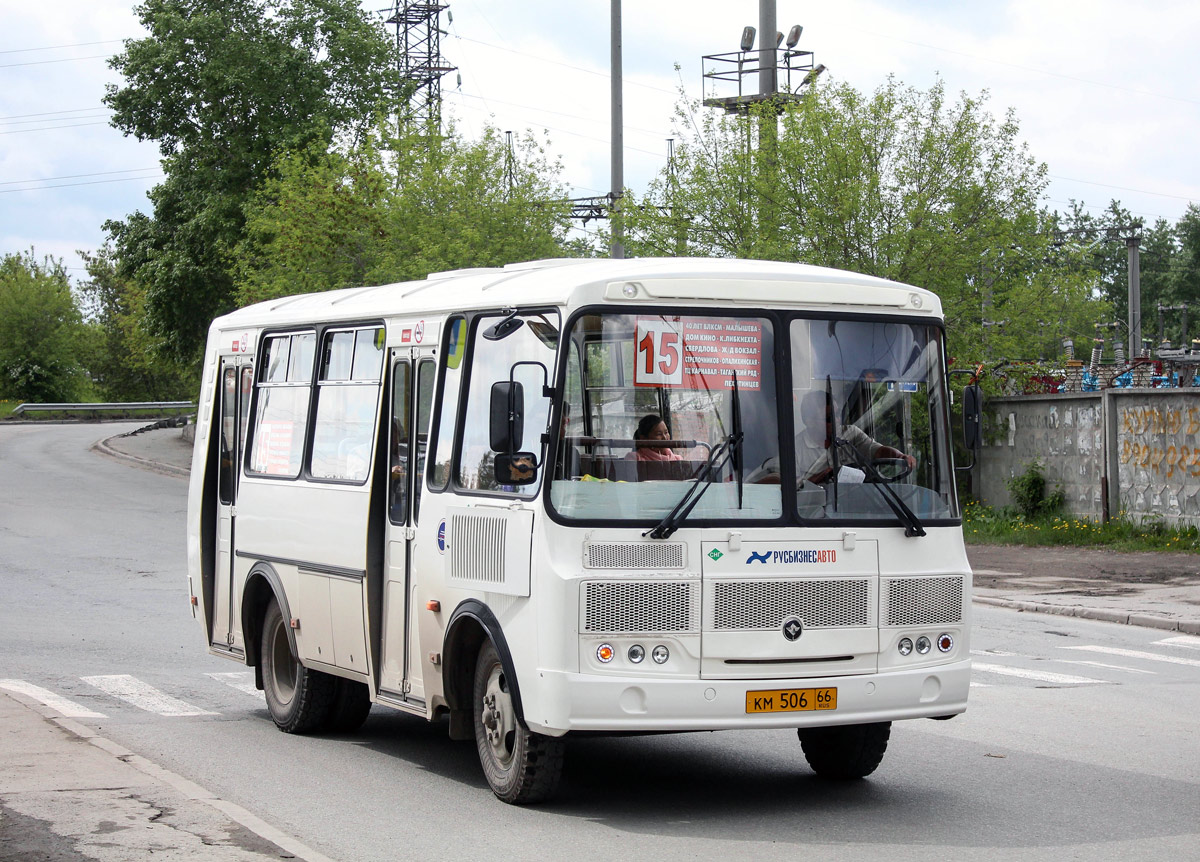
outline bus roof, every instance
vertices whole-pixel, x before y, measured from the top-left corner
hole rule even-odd
[[[770,261],[712,258],[561,259],[520,262],[501,267],[465,269],[430,274],[426,279],[383,285],[341,289],[274,299],[243,308],[214,321],[214,328],[280,326],[315,321],[352,320],[400,315],[449,313],[455,310],[550,305],[578,306],[609,301],[630,304],[691,304],[727,307],[766,307],[779,306],[866,311],[908,311],[941,318],[941,306],[937,296],[927,290],[871,276],[818,266]]]

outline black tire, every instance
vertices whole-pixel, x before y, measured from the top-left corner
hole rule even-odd
[[[336,678],[332,707],[323,729],[333,733],[344,734],[352,734],[360,728],[368,716],[371,706],[369,691],[366,684],[343,678]]]
[[[476,665],[473,689],[472,708],[477,749],[486,779],[496,797],[507,803],[520,805],[542,801],[553,794],[561,777],[565,745],[564,741],[531,732],[523,728],[516,714],[504,667],[490,639],[481,646]]]
[[[835,780],[847,780],[860,779],[874,772],[879,765],[885,753],[890,735],[890,722],[830,727],[800,728],[798,734],[804,755],[809,765],[820,777]]]
[[[268,709],[275,724],[284,732],[301,734],[320,729],[327,723],[333,705],[335,689],[334,678],[326,674],[305,668],[292,653],[287,632],[288,621],[284,619],[277,601],[273,597],[264,615],[260,658],[262,665],[263,686]]]

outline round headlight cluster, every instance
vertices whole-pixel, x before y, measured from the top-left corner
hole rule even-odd
[[[955,641],[953,635],[949,633],[941,633],[934,642],[927,636],[921,635],[914,640],[909,637],[902,637],[897,643],[897,651],[902,656],[910,656],[914,651],[921,656],[929,654],[935,641],[939,652],[948,653],[954,649]]]
[[[616,655],[616,649],[610,644],[606,642],[598,645],[596,649],[596,658],[600,663],[605,664],[612,662]],[[646,656],[646,648],[640,644],[633,644],[627,648],[626,656],[629,662],[636,665],[642,663]],[[667,646],[660,644],[653,647],[651,657],[656,664],[664,664],[670,659],[670,652]]]

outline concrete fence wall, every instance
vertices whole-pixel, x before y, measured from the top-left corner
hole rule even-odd
[[[1068,513],[1100,519],[1106,512],[1136,520],[1152,517],[1165,519],[1168,523],[1200,526],[1200,393],[1185,389],[1116,389],[1096,393],[1020,396],[990,399],[985,407],[984,442],[977,472],[981,498],[990,505],[1007,505],[1012,502],[1005,482],[1024,471],[1033,459],[1040,460],[1051,485],[1063,488]]]

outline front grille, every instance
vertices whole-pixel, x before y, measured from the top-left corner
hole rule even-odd
[[[962,621],[964,578],[957,576],[942,577],[904,578],[885,579],[883,584],[885,611],[886,626],[915,626],[956,624]]]
[[[713,586],[713,605],[712,628],[716,630],[757,630],[777,628],[785,618],[795,615],[809,628],[821,628],[866,626],[871,624],[870,603],[870,582],[865,579],[715,582]]]
[[[684,568],[684,545],[679,543],[589,543],[585,549],[585,567],[591,569],[640,569],[647,570],[680,569]]]
[[[583,628],[584,632],[635,633],[687,632],[697,629],[693,585],[686,582],[589,582],[585,587]]]

